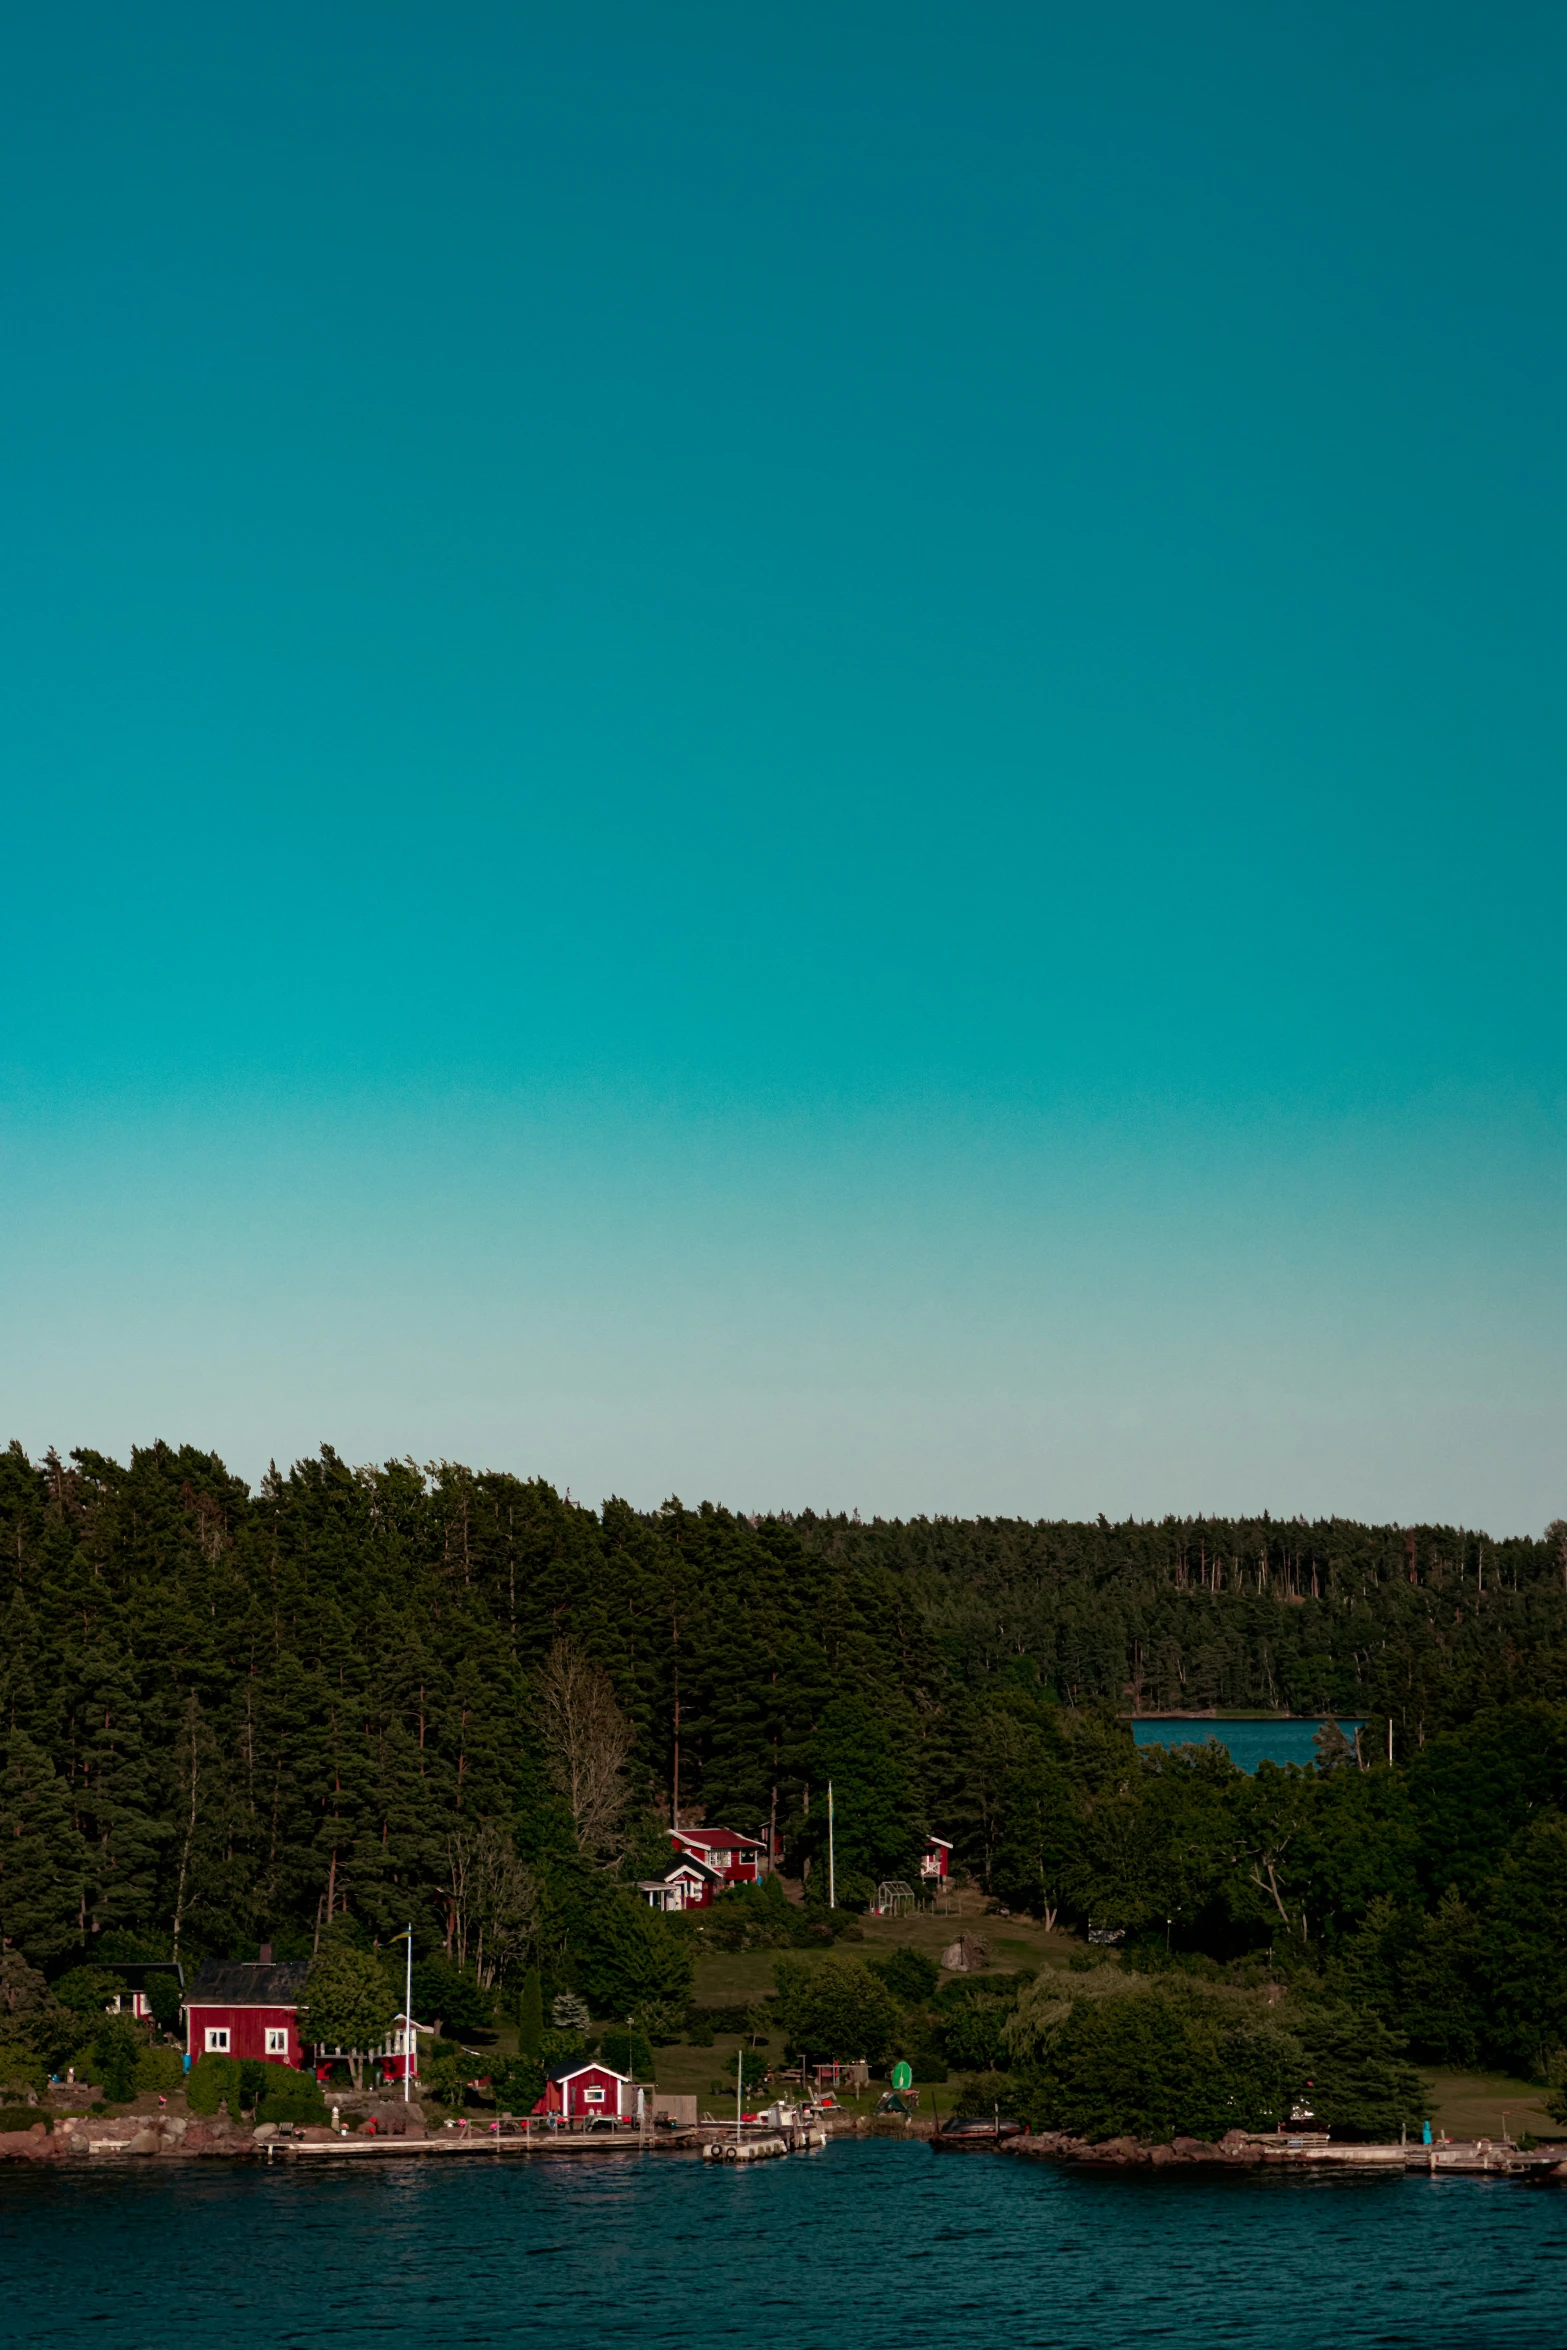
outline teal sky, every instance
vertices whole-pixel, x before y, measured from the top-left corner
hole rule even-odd
[[[0,35],[1,500],[0,1429],[30,1446],[198,1440],[250,1475],[328,1439],[351,1458],[446,1455],[545,1475],[584,1498],[1043,1515],[1273,1508],[1533,1529],[1566,1510],[1565,999],[1567,17],[1552,6],[616,6],[56,3]]]

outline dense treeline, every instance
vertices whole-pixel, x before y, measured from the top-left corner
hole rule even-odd
[[[955,1837],[960,1862],[1003,1902],[1223,1962],[1273,1946],[1436,2054],[1542,2065],[1567,2032],[1567,1528],[1504,1543],[1459,1530],[1266,1521],[1099,1525],[748,1519],[710,1506],[588,1510],[538,1483],[443,1464],[351,1469],[328,1450],[249,1489],[210,1454],[157,1445],[120,1464],[97,1455],[0,1456],[0,1735],[0,1934],[54,1976],[103,1951],[311,1954],[325,1935],[384,1943],[412,1917],[417,1947],[491,1990],[537,1965],[548,1995],[575,1988],[601,2013],[677,2006],[690,1977],[677,1935],[622,1890],[658,1853],[671,1806],[782,1839],[789,1869],[821,1898],[825,1782],[836,1788],[839,1901],[911,1872],[926,1829]],[[1118,1715],[1132,1705],[1328,1710],[1373,1717],[1361,1754],[1247,1780],[1218,1755],[1137,1754]]]

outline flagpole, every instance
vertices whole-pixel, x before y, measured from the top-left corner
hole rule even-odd
[[[829,1911],[836,1909],[835,1882],[834,1815],[834,1798],[832,1781],[829,1781],[828,1790],[829,1868]]]

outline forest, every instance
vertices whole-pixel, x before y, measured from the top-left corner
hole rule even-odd
[[[805,1896],[778,1938],[834,1944],[883,1878],[912,1878],[928,1831],[952,1838],[960,1871],[1014,1912],[1117,1935],[1122,1959],[1198,1979],[1265,1964],[1322,2013],[1368,2017],[1418,2059],[1560,2074],[1567,2042],[1567,1525],[1504,1541],[1474,1530],[1278,1520],[1093,1523],[742,1516],[711,1504],[586,1508],[540,1482],[443,1463],[352,1467],[327,1448],[250,1488],[209,1452],[154,1444],[122,1464],[87,1450],[33,1460],[15,1443],[0,1459],[0,1939],[30,1980],[66,1981],[92,1961],[386,1950],[406,1925],[447,2000],[543,1997],[673,2038],[688,2018],[691,1936],[635,1894],[678,1814],[772,1837]],[[1136,1749],[1130,1712],[1213,1707],[1365,1717],[1358,1748],[1329,1733],[1314,1767],[1241,1774],[1217,1748]],[[835,1788],[837,1912],[825,1908],[825,1789]],[[999,2023],[982,2059],[1008,2061]]]

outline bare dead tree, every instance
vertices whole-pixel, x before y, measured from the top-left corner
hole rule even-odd
[[[539,1680],[543,1737],[552,1780],[570,1808],[579,1851],[607,1865],[620,1850],[620,1827],[629,1795],[625,1772],[633,1741],[632,1727],[617,1703],[610,1677],[563,1638],[554,1641]]]
[[[486,1990],[494,1989],[533,1937],[537,1926],[539,1902],[535,1881],[517,1855],[510,1831],[502,1822],[487,1820],[454,1831],[448,1840],[448,1880],[444,1890],[448,1911],[448,1949],[454,1948],[460,1964],[473,1960],[478,1983]]]

